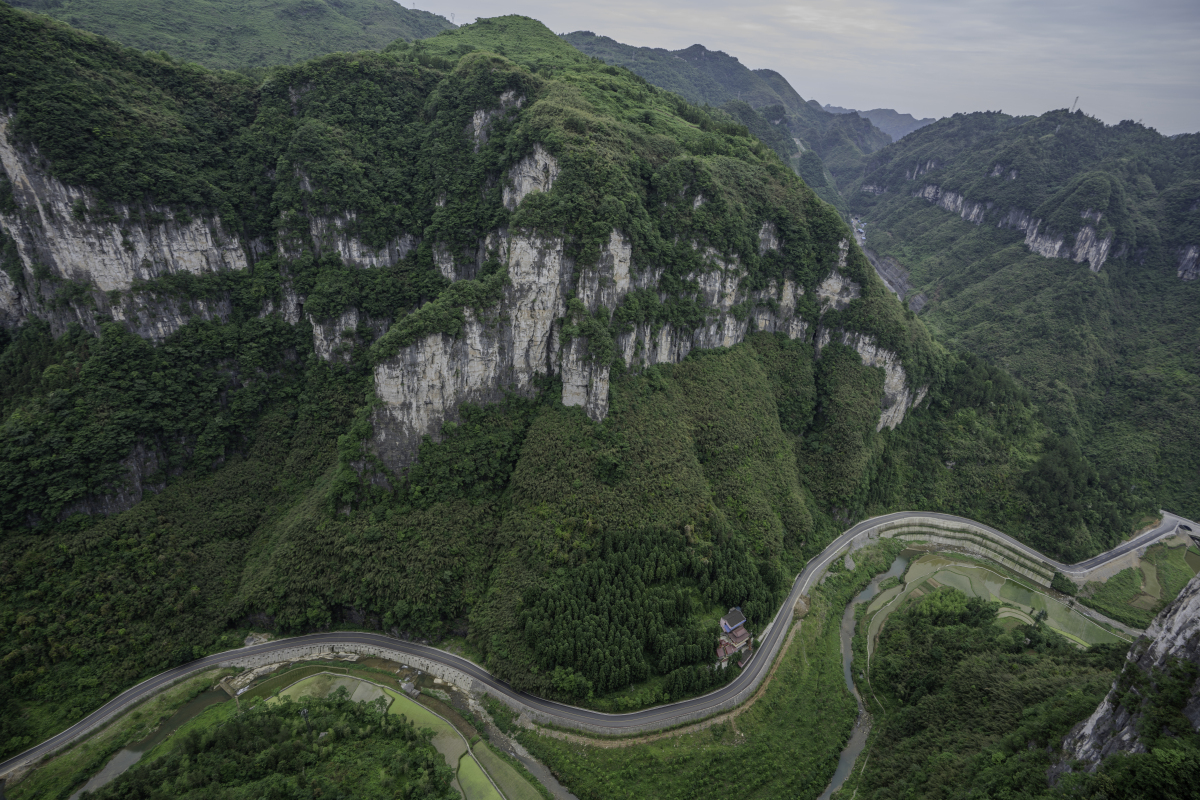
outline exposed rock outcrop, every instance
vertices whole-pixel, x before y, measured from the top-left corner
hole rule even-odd
[[[913,195],[925,199],[952,213],[956,213],[964,219],[977,224],[982,223],[986,212],[992,208],[992,203],[982,203],[970,201],[960,194],[943,189],[936,185],[927,185]]]
[[[921,403],[927,394],[928,386],[915,389],[911,387],[898,355],[880,347],[873,337],[853,332],[823,328],[817,330],[816,349],[818,354],[832,341],[837,341],[855,350],[865,366],[882,368],[885,373],[884,393],[881,402],[881,412],[876,431],[881,431],[885,426],[892,430],[901,422],[909,409]]]
[[[1196,245],[1189,245],[1180,249],[1177,273],[1177,277],[1185,281],[1195,280],[1200,274],[1200,248]]]
[[[19,283],[6,274],[0,276],[0,321],[13,325],[33,315],[48,319],[56,333],[75,320],[96,331],[95,318],[103,313],[128,322],[132,330],[158,340],[182,326],[191,315],[208,319],[221,313],[221,303],[164,301],[151,298],[127,298],[128,302],[115,301],[110,293],[129,292],[137,281],[180,272],[198,274],[248,268],[247,254],[237,238],[224,232],[217,217],[188,218],[168,208],[152,205],[136,206],[102,203],[91,190],[66,185],[48,173],[37,151],[17,148],[9,139],[8,127],[12,117],[0,115],[0,166],[10,181],[17,212],[0,215],[0,229],[14,240],[24,280]],[[86,310],[78,304],[66,311],[46,303],[45,291],[62,281],[84,283],[91,291]],[[139,314],[138,309],[153,308],[153,315]],[[49,270],[37,277],[34,265]]]
[[[557,161],[541,144],[535,144],[532,153],[524,157],[509,170],[508,181],[503,190],[503,203],[510,211],[515,209],[526,196],[534,191],[549,192],[558,175],[559,169]]]
[[[1025,244],[1033,252],[1047,258],[1069,258],[1080,264],[1087,260],[1091,272],[1098,272],[1106,261],[1113,243],[1113,235],[1101,236],[1094,226],[1100,224],[1102,213],[1086,210],[1081,215],[1087,224],[1083,225],[1076,234],[1072,245],[1066,245],[1066,235],[1041,231],[1042,220],[1033,218],[1029,213],[1020,209],[1012,209],[998,221],[998,227],[1012,228],[1025,232]],[[993,206],[991,202],[983,203],[969,200],[955,192],[943,189],[930,183],[914,193],[914,197],[921,197],[976,224],[981,224]]]
[[[90,190],[67,186],[47,173],[36,150],[20,150],[9,141],[8,128],[11,117],[0,116],[0,165],[10,181],[18,212],[0,216],[0,226],[15,242],[24,269],[32,277],[34,263],[47,267],[56,279],[84,282],[101,293],[130,290],[135,281],[183,271],[195,274],[231,269],[246,269],[249,263],[238,239],[224,232],[217,217],[185,218],[168,208],[153,206],[104,205]],[[10,280],[0,294],[9,309],[13,307],[18,289]]]
[[[1148,751],[1140,737],[1138,727],[1144,705],[1151,700],[1156,683],[1176,658],[1200,666],[1200,576],[1192,579],[1174,601],[1157,616],[1142,638],[1137,641],[1129,652],[1124,670],[1097,709],[1089,718],[1075,727],[1064,740],[1062,762],[1050,772],[1052,776],[1071,770],[1070,762],[1078,762],[1075,767],[1094,772],[1105,757],[1116,752],[1139,753]],[[1200,679],[1192,686],[1182,712],[1195,731],[1200,731]]]
[[[1042,220],[1034,218],[1026,212],[1014,209],[999,222],[999,227],[1009,227],[1025,232],[1025,244],[1033,252],[1047,258],[1068,258],[1078,263],[1087,261],[1092,272],[1098,272],[1106,260],[1113,243],[1112,235],[1101,238],[1092,224],[1083,225],[1077,233],[1073,245],[1068,246],[1064,235],[1041,231]],[[1081,215],[1086,221],[1099,223],[1101,214],[1088,211]]]
[[[372,339],[377,338],[385,332],[389,321],[372,319],[355,308],[349,308],[336,319],[317,320],[311,314],[307,315],[313,330],[314,352],[325,361],[350,361],[358,328],[363,327],[372,329]]]
[[[491,403],[502,399],[506,388],[525,395],[533,394],[535,376],[551,370],[551,334],[557,320],[564,316],[573,263],[565,256],[563,239],[520,234],[505,239],[502,257],[508,268],[510,282],[500,303],[482,320],[473,309],[465,309],[466,322],[460,335],[434,334],[418,340],[375,368],[375,391],[384,404],[374,413],[375,448],[388,465],[399,468],[413,463],[422,437],[428,435],[438,439],[443,421],[454,418],[461,403]]]
[[[489,132],[496,119],[504,116],[511,111],[518,109],[525,103],[524,95],[518,96],[514,90],[509,90],[500,95],[498,108],[487,110],[481,109],[474,112],[471,122],[468,127],[468,132],[474,142],[474,151],[477,152],[488,140]]]

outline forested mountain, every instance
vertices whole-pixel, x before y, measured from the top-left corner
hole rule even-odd
[[[907,271],[910,294],[928,302],[920,314],[954,346],[968,349],[1005,368],[1029,389],[1053,429],[1085,454],[1100,475],[1119,479],[1152,504],[1187,515],[1200,514],[1200,327],[1194,323],[1200,304],[1200,135],[1166,137],[1131,121],[1111,127],[1080,112],[1054,111],[1038,117],[1012,117],[998,113],[959,114],[923,128],[867,160],[863,175],[850,196],[853,208],[867,220],[867,243],[884,269]],[[1042,477],[1038,495],[1073,504],[1081,477],[1062,472]]]
[[[139,50],[164,51],[180,59],[219,69],[242,69],[294,63],[332,52],[382,48],[397,39],[411,40],[429,37],[453,25],[442,16],[404,6],[394,0],[12,0],[11,5],[54,17],[80,29],[97,33]]]
[[[855,114],[868,119],[878,128],[889,135],[893,141],[897,141],[909,133],[937,121],[933,118],[918,119],[907,113],[902,114],[892,109],[886,109],[880,108],[863,111],[824,104],[824,110],[834,114]]]
[[[786,132],[792,140],[781,153],[819,196],[843,210],[847,209],[838,191],[838,183],[854,179],[862,155],[873,153],[888,144],[892,139],[861,116],[830,114],[817,103],[804,100],[779,73],[769,69],[751,70],[740,63],[736,57],[698,45],[679,51],[631,46],[582,30],[562,37],[576,48],[609,64],[625,67],[656,86],[675,92],[693,103],[725,108],[765,141],[769,141],[748,117],[745,106],[758,111],[763,121]]]
[[[0,258],[0,392],[0,748],[12,754],[152,672],[237,644],[249,625],[287,634],[348,625],[422,636],[463,635],[476,658],[520,688],[616,710],[697,692],[732,676],[712,670],[716,618],[736,604],[760,631],[800,566],[854,518],[904,507],[951,511],[995,524],[1068,561],[1112,545],[1148,506],[1119,482],[1094,480],[1079,452],[1050,434],[1026,392],[984,360],[948,353],[879,281],[844,222],[766,145],[724,112],[701,109],[627,71],[581,54],[532,19],[504,16],[376,52],[337,54],[273,71],[264,83],[142,52],[0,4]],[[1079,477],[1071,505],[1047,507],[1039,491],[1061,473]]]

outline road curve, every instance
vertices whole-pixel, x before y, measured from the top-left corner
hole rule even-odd
[[[649,724],[665,728],[717,708],[740,691],[763,680],[771,662],[758,654],[772,652],[776,641],[787,633],[787,625],[772,624],[757,651],[741,674],[729,684],[703,696],[625,714],[607,714],[547,700],[516,690],[474,663],[453,654],[431,647],[369,632],[333,632],[283,639],[214,654],[156,675],[123,692],[73,726],[21,754],[0,763],[0,777],[22,765],[52,753],[135,704],[193,673],[217,666],[228,659],[265,654],[298,646],[329,644],[359,644],[385,647],[410,655],[423,657],[463,672],[486,686],[489,693],[508,696],[569,726],[573,723],[597,724],[616,729],[641,729]],[[1200,526],[1164,511],[1162,524],[1109,551],[1074,565],[1062,565],[1003,533],[967,518],[932,512],[899,512],[865,520],[844,532],[804,566],[774,620],[789,612],[814,581],[854,538],[880,524],[918,517],[973,524],[999,537],[1013,547],[1068,574],[1079,575],[1175,532],[1178,524],[1190,525],[1200,536]]]

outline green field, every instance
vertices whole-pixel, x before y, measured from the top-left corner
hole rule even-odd
[[[1016,619],[1025,624],[1033,624],[1035,615],[1044,610],[1048,627],[1079,646],[1089,646],[1095,644],[1125,642],[1125,638],[1110,631],[1061,602],[1027,585],[1002,567],[940,553],[924,555],[912,562],[904,577],[905,584],[882,593],[868,606],[866,627],[868,654],[873,654],[885,622],[892,613],[909,605],[917,598],[940,586],[952,586],[967,595],[1005,604],[997,619]]]
[[[494,751],[487,742],[480,742],[473,749],[474,756],[492,778],[507,800],[542,800],[543,794],[515,768]]]
[[[1175,598],[1200,567],[1200,561],[1187,540],[1176,538],[1149,548],[1138,567],[1131,567],[1122,571],[1102,582],[1090,582],[1084,586],[1079,595],[1080,602],[1126,624],[1140,628],[1146,628],[1156,615]]]
[[[505,798],[500,794],[471,754],[467,753],[461,757],[458,766],[457,778],[467,800],[505,800]]]

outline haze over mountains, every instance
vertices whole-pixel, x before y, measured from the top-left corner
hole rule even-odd
[[[459,27],[364,0],[223,3],[219,23],[245,32],[227,40],[203,16],[121,15],[122,5],[95,1],[41,6],[113,25],[120,42],[0,3],[0,513],[0,755],[48,737],[147,675],[241,644],[250,629],[282,636],[355,627],[448,643],[516,688],[605,712],[630,711],[704,693],[738,674],[713,668],[717,619],[737,605],[754,631],[804,618],[764,700],[736,724],[610,750],[535,735],[522,740],[585,796],[817,795],[855,723],[855,704],[843,681],[839,622],[848,602],[901,551],[894,541],[835,560],[800,608],[775,616],[797,572],[854,521],[904,509],[971,516],[1067,563],[1115,546],[1163,508],[1200,517],[1200,137],[1166,138],[1134,122],[1113,126],[1061,109],[1030,118],[978,111],[931,121],[819,107],[771,69],[751,70],[721,50],[635,48],[586,31],[557,36],[538,21],[511,15]],[[871,771],[858,771],[863,796],[1141,797],[1200,768],[1200,741],[1188,719],[1200,647],[1179,647],[1124,674],[1126,646],[1071,641],[1029,614],[931,583],[879,635],[882,657],[861,670],[883,686]],[[1139,629],[1190,576],[1200,554],[1183,535],[1168,554],[1081,590],[1059,573],[1036,596],[1097,609]],[[1141,732],[1155,747],[1056,789],[1045,778],[1069,729],[1090,715],[1123,673],[1112,700],[1155,727]],[[142,782],[163,797],[215,778],[185,760],[171,781]],[[1157,627],[1175,631],[1196,603],[1193,591]],[[887,123],[919,126],[890,142]],[[865,222],[864,249],[846,223]]]
[[[879,108],[866,111],[860,111],[826,104],[822,107],[830,113],[839,114],[849,114],[854,113],[866,118],[896,141],[915,130],[935,122],[934,118],[917,119],[910,114],[898,112],[892,109],[885,109]]]

